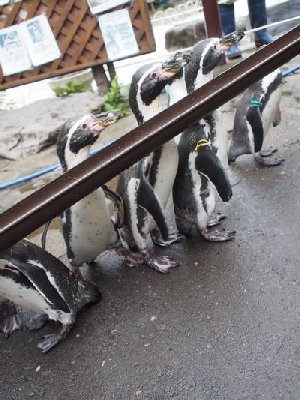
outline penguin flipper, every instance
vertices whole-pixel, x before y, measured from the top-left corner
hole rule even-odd
[[[168,229],[167,224],[163,210],[162,206],[159,199],[155,193],[153,188],[150,184],[146,179],[141,179],[138,191],[139,205],[145,209],[145,210],[151,214],[155,221],[158,228],[159,229],[164,240],[167,240],[168,236]]]
[[[52,219],[50,220],[45,223],[43,231],[41,241],[43,251],[44,250],[46,250],[46,236],[47,236],[50,225],[53,220]]]
[[[214,185],[219,195],[223,202],[228,202],[232,195],[232,190],[230,182],[227,174],[222,164],[219,159],[214,152],[210,147],[205,147],[200,149],[198,154],[195,160],[195,166],[198,172],[206,176]]]
[[[114,222],[115,229],[120,229],[124,225],[125,215],[124,203],[122,197],[118,194],[108,188],[108,186],[104,184],[100,187],[103,189],[105,196],[106,197],[113,202],[114,207],[118,208],[117,209],[117,218]]]
[[[251,126],[254,139],[254,151],[257,152],[261,150],[263,144],[264,136],[264,131],[260,113],[259,109],[260,108],[251,106],[252,107],[249,107],[246,114],[246,118],[250,125]]]
[[[57,290],[55,288],[44,270],[40,267],[27,261],[26,263],[14,258],[13,262],[14,266],[28,279],[35,288],[55,310],[56,309],[60,310],[66,313],[70,313],[71,311],[68,305]]]

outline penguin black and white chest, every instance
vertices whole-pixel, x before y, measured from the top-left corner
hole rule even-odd
[[[113,224],[103,189],[100,187],[85,197],[63,212],[62,220],[63,234],[66,244],[68,258],[72,266],[81,266],[82,264],[91,262],[101,253],[117,241],[117,234]],[[87,115],[75,121],[69,121],[64,124],[58,136],[57,145],[57,153],[64,172],[72,168],[90,156],[90,147],[97,139],[102,131],[109,125],[117,121],[120,117],[119,111],[111,111],[97,116]]]
[[[214,225],[210,222],[210,218],[215,205],[214,198],[210,195],[211,185],[214,185],[215,190],[223,201],[228,201],[231,197],[232,193],[231,186],[226,171],[209,142],[203,125],[199,123],[194,123],[181,134],[179,145],[179,165],[173,189],[173,197],[176,220],[179,231],[188,236],[193,233],[194,227],[206,240],[213,241],[221,241],[233,239],[234,231],[209,232],[207,227]],[[215,224],[220,222],[216,220]]]
[[[132,167],[121,174],[117,190],[125,202],[127,218],[126,223],[133,241],[140,251],[147,254],[147,264],[163,272],[158,265],[158,257],[153,264],[154,255],[149,259],[149,249],[147,245],[147,238],[155,226],[159,228],[164,240],[168,239],[168,228],[165,220],[164,209],[172,191],[172,187],[176,174],[178,163],[178,152],[176,142],[172,140],[158,147],[155,151]],[[182,79],[182,68],[186,63],[186,59],[182,53],[177,53],[166,61],[154,65],[141,67],[133,76],[129,94],[129,102],[133,112],[139,124],[143,123],[165,109],[173,95],[172,85],[176,83],[176,79]],[[167,96],[164,91],[167,85],[169,87]]]
[[[50,350],[64,339],[74,324],[77,311],[89,303],[94,303],[100,300],[101,296],[97,289],[94,285],[76,278],[62,262],[52,255],[34,244],[26,240],[22,240],[7,250],[0,252],[0,295],[3,299],[37,313],[39,317],[35,321],[33,318],[33,328],[37,328],[41,327],[47,318],[62,323],[62,329],[59,333],[47,335],[38,345],[39,349],[45,352]],[[10,334],[14,330],[18,328],[16,325],[16,313],[10,313],[1,323],[2,329],[6,334]],[[37,322],[42,325],[36,326]]]
[[[230,184],[224,167],[227,163],[227,148],[226,133],[217,129],[216,111],[201,119],[198,123],[191,126],[182,133],[178,144],[179,158],[179,166],[173,189],[173,195],[176,219],[179,229],[182,233],[189,234],[195,226],[206,240],[215,241],[232,240],[235,231],[221,232],[209,232],[206,227],[218,224],[223,217],[217,214],[213,215],[218,195],[224,201],[228,201],[232,194]],[[213,78],[213,69],[217,66],[231,42],[230,36],[223,39],[213,38],[204,40],[199,42],[192,48],[189,62],[186,67],[185,76],[187,92],[191,93],[202,86]]]
[[[211,38],[200,41],[193,46],[190,56],[190,60],[186,67],[186,82],[187,92],[190,93],[199,88],[213,79],[214,70],[224,56],[225,52],[232,43],[241,39],[243,35],[238,35],[234,33],[221,38]],[[204,127],[207,136],[210,141],[213,148],[217,154],[224,166],[227,166],[227,148],[228,150],[227,134],[224,130],[222,122],[222,118],[218,109],[207,115],[199,121]]]
[[[273,166],[282,164],[282,159],[268,159],[264,158],[272,154],[275,150],[261,152],[262,147],[267,133],[272,125],[277,127],[281,118],[279,107],[282,93],[282,76],[281,71],[277,69],[249,87],[243,94],[237,107],[234,119],[234,128],[232,141],[229,148],[228,157],[229,162],[233,162],[237,157],[243,154],[253,154],[257,162],[263,166]]]

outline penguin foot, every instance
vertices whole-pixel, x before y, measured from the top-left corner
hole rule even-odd
[[[278,158],[272,159],[265,159],[265,157],[256,156],[255,159],[255,160],[260,166],[265,167],[270,167],[277,166],[281,165],[284,161],[286,159],[276,159]]]
[[[22,322],[14,304],[10,301],[6,301],[6,302],[2,304],[2,317],[0,320],[0,330],[4,333],[5,337],[6,338],[7,338],[16,330],[21,330],[22,328]]]
[[[146,263],[149,267],[154,269],[159,272],[164,273],[168,273],[170,268],[175,268],[173,267],[179,266],[179,263],[171,258],[167,256],[161,256],[155,255],[150,251],[147,249],[140,252],[144,255],[144,259]]]
[[[43,336],[43,340],[42,341],[38,343],[37,348],[43,352],[41,353],[46,353],[51,350],[57,345],[65,339],[70,331],[73,325],[63,325],[63,326],[62,330],[58,333],[50,334]]]
[[[178,232],[175,232],[169,233],[168,238],[167,240],[164,240],[161,235],[160,231],[158,229],[154,229],[151,233],[151,237],[154,244],[159,246],[162,247],[167,247],[174,243],[177,243],[182,241],[185,240],[185,236]]]
[[[225,219],[226,217],[225,215],[218,212],[216,213],[214,213],[209,216],[207,224],[208,227],[212,227],[217,225],[221,223],[221,221]]]
[[[116,247],[115,249],[118,255],[125,264],[130,267],[137,267],[140,265],[145,264],[144,258],[141,254],[130,251],[123,246],[118,246],[120,247]]]
[[[28,329],[31,331],[39,330],[40,329],[45,325],[48,320],[48,318],[47,314],[37,314],[30,318],[29,322],[27,324]]]
[[[211,232],[206,228],[200,230],[200,233],[205,240],[214,242],[218,242],[229,241],[233,239],[234,239],[236,231],[234,230],[230,230],[226,231],[225,229],[220,231],[211,231]]]
[[[263,157],[269,157],[278,151],[278,149],[276,148],[271,147],[260,151],[260,156]]]

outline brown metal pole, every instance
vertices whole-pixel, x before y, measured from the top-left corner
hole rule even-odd
[[[219,12],[218,5],[216,0],[202,0],[206,28],[206,32],[208,37],[222,37],[222,30],[220,17]]]
[[[251,56],[232,67],[202,87],[161,113],[122,137],[103,150],[40,189],[0,215],[0,251],[9,247],[64,210],[128,167],[160,145],[167,141],[181,132],[190,124],[216,109],[253,83],[300,53],[300,25],[290,31],[267,46],[263,47]]]

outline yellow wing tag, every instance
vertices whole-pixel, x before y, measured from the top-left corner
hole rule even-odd
[[[199,140],[196,146],[194,151],[196,152],[200,150],[200,149],[208,146],[208,148],[211,144],[211,142],[210,141],[205,139],[200,139],[202,140]]]

